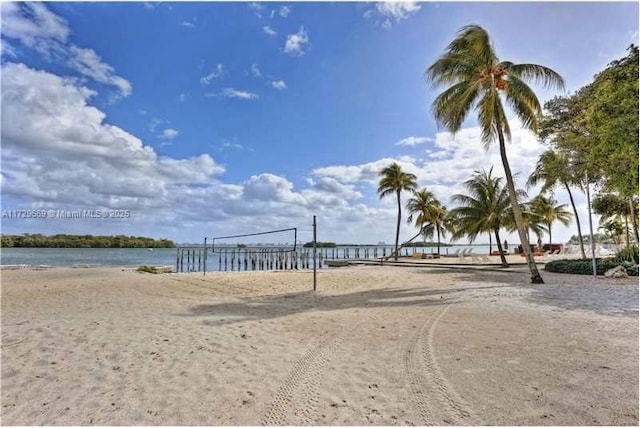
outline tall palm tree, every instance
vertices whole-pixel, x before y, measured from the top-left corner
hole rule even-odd
[[[492,176],[492,167],[489,172],[483,171],[475,171],[471,179],[467,180],[464,184],[469,194],[454,194],[451,200],[460,206],[449,211],[456,227],[451,238],[457,239],[467,234],[470,241],[474,241],[478,235],[487,232],[494,234],[503,266],[509,266],[503,252],[499,231],[508,220],[511,204],[507,188],[503,184],[503,178]],[[526,195],[523,191],[518,190],[518,199]]]
[[[521,211],[517,201],[517,194],[506,152],[505,139],[510,140],[511,133],[504,108],[503,100],[509,105],[522,122],[523,127],[532,131],[537,132],[538,117],[543,113],[540,104],[535,94],[524,80],[530,80],[540,83],[547,87],[564,88],[563,78],[550,68],[534,64],[517,64],[507,61],[499,61],[486,30],[476,25],[470,25],[462,28],[452,42],[448,45],[447,50],[426,72],[427,78],[435,85],[452,85],[435,98],[432,106],[437,122],[453,133],[461,129],[463,122],[472,108],[476,109],[478,122],[482,131],[481,138],[487,149],[497,138],[514,216],[520,240],[524,249],[532,283],[543,283],[543,279],[538,271],[526,238]]]
[[[527,188],[534,186],[539,183],[542,183],[541,192],[546,192],[553,189],[556,185],[561,184],[567,190],[576,221],[582,258],[586,260],[586,255],[582,238],[581,227],[577,210],[573,197],[570,186],[575,185],[580,186],[580,180],[575,178],[572,173],[573,169],[570,164],[567,157],[557,153],[552,150],[548,150],[541,154],[534,170],[529,177],[526,184]]]
[[[435,196],[435,195],[425,188],[414,192],[412,197],[407,202],[406,207],[409,214],[407,221],[411,225],[415,214],[415,226],[420,229],[424,238],[432,238],[435,232],[437,235],[437,240],[438,244],[437,251],[440,255],[440,250],[441,236],[445,238],[446,230],[446,218],[447,210]]]
[[[394,258],[397,262],[398,256],[398,250],[399,236],[402,212],[401,205],[401,191],[414,191],[417,186],[416,182],[417,178],[414,174],[403,172],[401,166],[394,162],[379,172],[380,179],[378,189],[379,198],[382,198],[392,194],[396,194],[398,210],[395,243],[395,254]]]
[[[538,195],[531,202],[532,211],[542,218],[549,236],[550,250],[552,243],[552,224],[557,221],[566,226],[570,225],[572,214],[566,209],[567,205],[565,204],[558,205],[556,200],[551,197],[546,197],[543,195]]]

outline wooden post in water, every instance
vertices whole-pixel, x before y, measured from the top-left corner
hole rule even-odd
[[[176,273],[179,272],[179,254],[180,250],[181,249],[177,248],[176,257]]]
[[[181,249],[180,262],[180,272],[183,272],[184,253],[184,249]]]

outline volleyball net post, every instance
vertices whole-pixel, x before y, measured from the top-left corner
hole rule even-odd
[[[207,237],[204,238],[203,253],[203,276],[206,276],[206,270],[207,252]]]
[[[316,217],[314,214],[313,219],[313,273],[313,291],[315,292],[317,287],[316,278],[317,271],[316,254],[316,248],[317,228]]]

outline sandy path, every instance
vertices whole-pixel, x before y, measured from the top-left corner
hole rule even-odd
[[[2,277],[2,424],[103,425],[389,425],[472,424],[547,425],[638,425],[638,279],[612,280],[545,274],[546,285],[530,286],[525,273],[382,267],[352,267],[320,271],[318,293],[310,292],[311,274],[302,272],[233,273],[219,274],[146,275],[110,268],[4,271]]]

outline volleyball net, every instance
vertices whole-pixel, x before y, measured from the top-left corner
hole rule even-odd
[[[212,252],[217,253],[234,249],[260,250],[262,252],[294,252],[297,250],[298,228],[291,228],[245,234],[213,237],[211,244]]]

